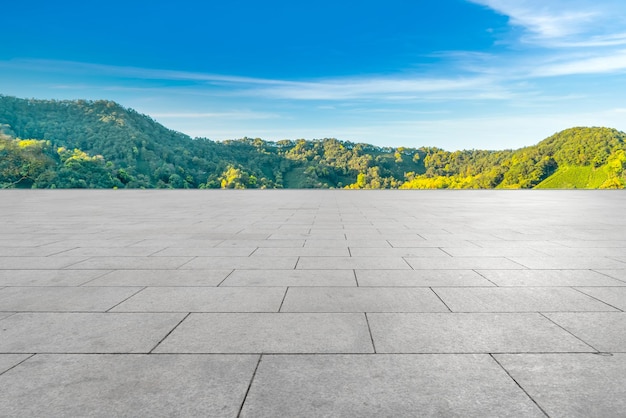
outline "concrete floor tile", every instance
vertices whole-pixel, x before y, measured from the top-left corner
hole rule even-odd
[[[165,287],[170,286],[174,287],[195,286],[218,286],[233,270],[115,270],[101,276],[88,282],[83,286],[154,286]]]
[[[0,312],[0,320],[1,320],[10,316],[14,314],[14,312]]]
[[[322,269],[398,269],[410,270],[411,268],[402,257],[300,257],[296,269],[313,269],[317,270]]]
[[[301,355],[297,356],[267,355],[262,358],[242,411],[241,417],[307,417],[330,416],[387,417],[416,416],[477,417],[542,417],[542,413],[515,383],[488,355]]]
[[[107,273],[107,270],[0,270],[0,286],[79,286]]]
[[[0,257],[46,257],[62,252],[67,249],[63,248],[28,247],[8,246],[0,246]]]
[[[616,354],[612,356],[605,356],[590,354],[499,354],[494,357],[550,417],[623,417],[626,410],[626,354]]]
[[[295,257],[304,256],[311,256],[315,257],[319,256],[330,257],[350,257],[350,253],[347,247],[345,248],[326,248],[304,247],[302,248],[259,248],[251,255],[254,257],[274,257],[297,256]]]
[[[418,238],[410,240],[402,239],[404,240],[390,239],[389,241],[390,245],[394,248],[440,248],[444,247],[448,248],[461,247],[461,248],[465,247],[476,248],[477,246],[470,241],[462,240],[455,240],[451,239],[443,240],[433,240],[417,239]]]
[[[390,244],[386,240],[379,238],[375,239],[357,240],[334,240],[310,239],[306,240],[304,247],[319,248],[348,248],[346,247],[355,248],[390,248]]]
[[[162,353],[373,353],[373,347],[364,314],[348,313],[219,313],[212,314],[192,314],[158,346],[155,352]]]
[[[294,269],[299,257],[197,257],[180,268],[182,269],[249,269],[254,270],[277,269]]]
[[[445,257],[449,258],[451,256],[438,248],[420,247],[416,248],[351,248],[350,251],[352,257]]]
[[[91,247],[85,247],[70,249],[61,253],[63,256],[88,257],[146,257],[163,250],[163,247],[159,247],[155,246],[151,247],[98,247],[95,246]],[[186,254],[187,257],[194,254]]]
[[[119,312],[277,312],[285,295],[285,288],[279,287],[238,288],[232,287],[182,287],[178,288],[166,287],[149,287],[115,307],[112,311]]]
[[[72,265],[70,269],[82,269],[95,270],[99,269],[112,270],[127,270],[134,269],[138,270],[155,269],[159,269],[172,270],[180,267],[193,259],[190,255],[186,257],[92,257],[84,261]]]
[[[565,312],[561,313],[545,313],[547,317],[598,350],[604,352],[626,352],[626,313],[622,312],[608,312],[568,313]]]
[[[49,287],[8,287],[0,290],[0,311],[26,312],[30,311],[81,312],[104,312],[141,290],[140,287]]]
[[[576,289],[586,294],[612,306],[623,311],[626,311],[626,287],[612,287],[605,286],[603,287],[577,287]],[[624,285],[620,283],[620,286]]]
[[[184,318],[184,314],[167,313],[141,314],[91,313],[18,313],[2,320],[0,328],[0,352],[7,353],[148,353],[162,339]]]
[[[587,352],[595,350],[538,313],[370,313],[368,317],[374,343],[377,353],[477,353],[516,352]]]
[[[568,240],[559,240],[553,241],[556,243],[565,247],[578,248],[626,248],[626,240],[608,240],[604,239],[582,240],[575,240],[572,239]]]
[[[169,247],[152,254],[153,257],[184,257],[188,256],[209,257],[246,257],[251,255],[257,248],[255,247],[240,247],[226,248],[222,247],[204,248],[180,248]]]
[[[414,270],[427,269],[524,269],[527,267],[503,257],[450,257],[446,258],[412,257],[404,258],[411,266]]]
[[[224,240],[219,243],[218,248],[232,248],[243,247],[247,248],[251,247],[264,248],[300,248],[304,246],[305,240],[302,239],[298,240]]]
[[[544,256],[547,255],[553,257],[618,257],[626,254],[626,248],[620,248],[551,248],[543,250]]]
[[[558,287],[504,287],[478,288],[474,287],[462,288],[442,287],[433,289],[452,312],[546,312],[569,311],[617,311],[614,308],[570,288]]]
[[[532,257],[541,256],[545,256],[545,253],[526,247],[502,247],[482,248],[460,247],[443,247],[441,250],[453,257],[497,257],[520,256],[528,256]]]
[[[557,242],[545,240],[524,240],[518,241],[498,239],[500,240],[473,240],[471,241],[475,246],[487,249],[531,249],[540,252],[545,248],[563,248],[563,246]]]
[[[284,287],[293,286],[357,286],[353,270],[234,270],[220,286],[280,286]]]
[[[596,271],[600,273],[624,282],[626,282],[626,269],[616,270],[612,270],[598,269],[594,271]]]
[[[289,288],[280,312],[448,312],[447,308],[429,288],[391,288],[357,287],[294,287]]]
[[[16,365],[30,357],[30,354],[0,354],[0,375]]]
[[[81,416],[99,417],[130,416],[171,417],[175,416],[218,417],[236,417],[257,363],[258,356],[137,355],[37,355],[1,376],[0,381],[4,392],[0,400],[0,416],[60,417]]]
[[[141,247],[150,247],[169,248],[167,247],[179,248],[200,249],[213,248],[224,242],[224,240],[194,239],[145,239],[128,246],[132,248],[136,246]]]
[[[76,264],[86,259],[86,257],[75,257],[53,256],[48,257],[0,257],[0,270],[53,270],[65,268]]]
[[[466,286],[494,286],[494,284],[487,280],[479,274],[472,270],[355,270],[359,286],[406,287],[427,287],[436,286],[440,287],[447,286],[461,287]]]
[[[477,272],[494,283],[499,286],[604,286],[626,286],[626,282],[621,282],[591,270],[477,270]]]
[[[555,257],[548,256],[544,257],[508,257],[513,261],[531,269],[618,269],[626,269],[626,263],[622,262],[606,257]]]

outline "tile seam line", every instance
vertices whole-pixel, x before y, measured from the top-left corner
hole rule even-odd
[[[142,286],[141,288],[129,296],[125,298],[119,302],[115,304],[108,309],[103,312],[108,313],[110,313],[109,312],[123,303],[127,301],[134,296],[148,288],[148,286]],[[88,286],[83,287],[87,289],[91,288]],[[131,287],[135,287],[133,286],[128,286]]]
[[[232,269],[226,276],[226,277],[219,282],[215,287],[221,287],[224,282],[234,273],[236,269]],[[179,286],[172,286],[175,287],[181,287]],[[212,286],[205,286],[208,287],[214,287]]]
[[[624,280],[614,277],[611,276],[601,271],[603,269],[590,269],[588,270],[599,274],[600,274],[604,276],[621,282],[626,283],[626,279]]]
[[[571,286],[571,290],[572,289],[586,296],[591,298],[612,308],[615,309],[620,312],[624,312],[625,311],[621,309],[592,295],[590,295],[579,289],[579,287],[594,287],[607,288],[614,287],[621,288],[624,286]]]
[[[192,313],[188,312],[169,332],[167,332],[165,336],[160,340],[157,343],[152,349],[147,352],[147,354],[152,354],[155,349],[166,339],[170,336],[175,329],[178,328],[183,321],[188,318],[191,314]]]
[[[507,375],[517,386],[533,403],[546,417],[551,417],[539,404],[522,386],[509,372],[497,359],[492,353],[489,353],[489,357],[493,359],[493,360]]]
[[[453,312],[450,308],[441,297],[435,290],[433,287],[428,287],[443,304],[450,313],[454,313]]]
[[[363,313],[365,318],[367,327],[371,342],[373,350],[373,354],[377,354],[377,352],[371,329],[367,312],[365,312]]]
[[[0,371],[0,376],[19,366],[23,363],[35,356],[38,353],[33,353],[21,361],[9,368],[1,372]],[[27,354],[29,353],[24,353]]]
[[[538,314],[554,324],[561,329],[571,335],[575,338],[580,341],[584,344],[590,347],[598,353],[602,352],[594,346],[584,340],[558,323],[554,320],[549,317],[542,312],[538,312]]]

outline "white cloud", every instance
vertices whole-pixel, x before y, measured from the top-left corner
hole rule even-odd
[[[599,74],[621,72],[626,71],[626,50],[619,50],[605,55],[590,57],[568,60],[559,63],[551,64],[547,64],[539,67],[530,74],[533,76],[558,76],[584,74]]]
[[[498,13],[509,17],[511,25],[524,28],[527,32],[527,36],[522,40],[551,46],[571,47],[576,46],[599,46],[622,45],[626,40],[623,30],[626,20],[626,4],[621,0],[553,0],[467,0],[487,7]]]

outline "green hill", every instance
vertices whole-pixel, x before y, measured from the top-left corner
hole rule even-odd
[[[626,161],[625,133],[609,128],[572,128],[556,134],[532,146],[516,150],[491,151],[479,150],[447,151],[432,147],[411,148],[403,147],[394,148],[342,141],[331,138],[316,140],[284,140],[273,142],[248,138],[217,142],[204,138],[194,138],[168,129],[147,116],[110,101],[83,101],[28,100],[0,95],[0,187],[43,188],[358,188],[624,188]]]

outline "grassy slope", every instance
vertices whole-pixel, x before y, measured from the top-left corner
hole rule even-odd
[[[589,166],[567,166],[561,167],[553,174],[534,187],[540,189],[592,189],[599,188],[609,177],[609,169],[607,165],[596,168]]]

